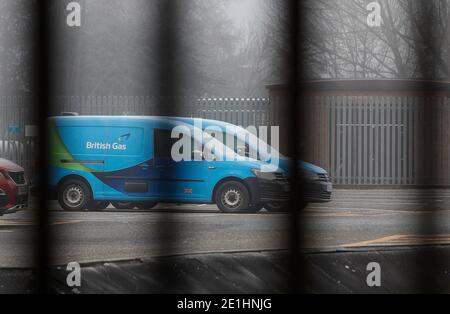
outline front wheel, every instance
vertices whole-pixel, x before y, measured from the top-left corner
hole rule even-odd
[[[241,183],[237,181],[227,181],[219,186],[216,193],[215,201],[220,210],[227,213],[233,213],[248,212],[250,207],[250,200],[249,193],[246,187]]]
[[[58,194],[58,200],[60,205],[64,210],[71,211],[76,211],[85,210],[91,202],[91,191],[89,186],[83,181],[76,179],[72,179],[66,181],[60,186]]]

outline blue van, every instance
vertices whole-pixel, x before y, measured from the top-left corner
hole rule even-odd
[[[244,158],[213,138],[207,139],[215,145],[214,156],[204,156],[203,152],[193,148],[203,145],[203,141],[208,135],[188,123],[167,117],[105,116],[75,116],[52,117],[48,119],[49,150],[48,159],[49,183],[53,198],[58,200],[64,210],[100,210],[106,208],[111,202],[116,208],[129,207],[148,209],[160,202],[193,203],[215,203],[223,212],[255,212],[269,202],[286,202],[289,197],[289,184],[285,171],[278,169],[270,172],[262,171],[267,164],[256,159]],[[187,160],[175,161],[172,157],[172,149],[178,138],[173,138],[172,130],[180,125],[191,132],[192,150],[188,154],[195,157]]]
[[[193,125],[198,121],[201,125],[197,127],[204,129],[209,128],[221,130],[225,133],[229,130],[233,130],[232,136],[238,137],[230,144],[226,142],[227,138],[225,134],[222,137],[224,144],[240,155],[248,156],[251,149],[257,152],[257,159],[261,161],[270,162],[277,165],[289,175],[291,171],[292,160],[277,151],[275,155],[273,153],[276,149],[265,143],[270,149],[261,150],[257,143],[258,141],[256,135],[238,126],[225,122],[217,120],[171,117],[173,119]],[[298,161],[297,164],[299,174],[303,181],[302,188],[303,198],[304,204],[301,204],[301,207],[306,207],[308,203],[321,203],[330,201],[333,189],[331,180],[326,170],[313,164],[303,161]],[[276,211],[285,208],[287,202],[268,202],[263,206],[270,211]],[[238,147],[239,143],[241,143],[242,147]]]

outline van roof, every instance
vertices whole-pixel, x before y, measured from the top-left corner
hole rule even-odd
[[[169,117],[159,116],[117,116],[88,115],[84,116],[58,116],[50,117],[49,120],[55,121],[56,125],[62,126],[65,125],[100,125],[108,123],[116,123],[123,126],[144,126],[147,124],[153,124],[166,125],[172,127],[178,125],[185,125],[190,127],[191,125],[182,121],[178,121]]]
[[[184,125],[190,128],[195,127],[194,122],[195,118],[191,117],[163,116],[114,116],[92,115],[79,116],[76,115],[72,116],[56,116],[48,118],[55,121],[56,125],[60,126],[67,125],[100,125],[103,123],[117,123],[123,126],[129,126],[130,123],[136,126],[144,126],[147,124],[157,124],[161,127],[172,127],[180,125]],[[228,122],[220,121],[221,120],[205,119],[201,118],[204,127],[212,125],[224,127],[231,126],[236,126]]]
[[[203,123],[209,124],[213,124],[219,126],[237,126],[229,122],[218,120],[202,118],[180,117],[166,117],[170,119],[175,119],[180,121],[190,123],[194,121],[194,119],[201,119]]]
[[[87,120],[91,119],[108,120],[144,120],[156,121],[173,120],[173,119],[186,121],[196,119],[200,119],[204,121],[212,122],[216,122],[222,124],[231,124],[231,123],[219,120],[192,117],[174,116],[149,116],[135,115],[137,116],[129,115],[112,116],[102,115],[73,115],[69,116],[53,116],[48,119],[75,120]]]
[[[48,118],[50,119],[65,120],[77,120],[79,121],[96,119],[101,120],[125,120],[146,121],[164,121],[168,119],[174,118],[178,117],[158,116],[124,116],[126,115],[121,116],[117,116],[95,115],[74,115],[72,116],[55,116]],[[179,117],[183,119],[185,118],[183,117]]]

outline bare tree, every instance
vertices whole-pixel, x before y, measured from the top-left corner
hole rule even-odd
[[[302,2],[304,15],[302,19],[305,27],[304,42],[304,64],[306,78],[412,78],[449,79],[450,45],[450,3],[446,0],[377,0],[381,7],[382,23],[380,27],[370,27],[366,20],[369,13],[366,8],[369,0],[307,0]],[[279,34],[285,31],[281,25],[285,24],[281,16],[270,16],[268,22],[273,39],[284,40]],[[283,6],[284,1],[274,1],[273,5],[279,8]],[[287,54],[282,48],[275,52],[279,56]],[[271,12],[283,12],[282,8]],[[279,42],[276,47],[284,47]]]
[[[36,1],[24,0],[0,0],[0,75],[0,90],[2,94],[13,94],[26,93],[30,92],[31,76],[33,69],[31,69],[34,48],[33,41],[29,34],[32,34],[33,24],[36,17],[34,14],[35,10]]]

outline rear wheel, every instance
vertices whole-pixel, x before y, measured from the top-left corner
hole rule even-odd
[[[91,201],[91,202],[88,207],[89,210],[92,211],[100,211],[105,209],[109,206],[110,202],[108,201]]]
[[[250,209],[249,193],[246,187],[241,183],[237,181],[227,181],[219,186],[216,193],[215,197],[215,201],[217,205],[221,211],[229,213],[233,213],[248,212]]]
[[[74,211],[85,210],[91,202],[91,192],[90,188],[87,183],[81,180],[75,179],[71,179],[62,183],[59,189],[58,194],[58,200],[61,207],[65,210],[70,211]]]

